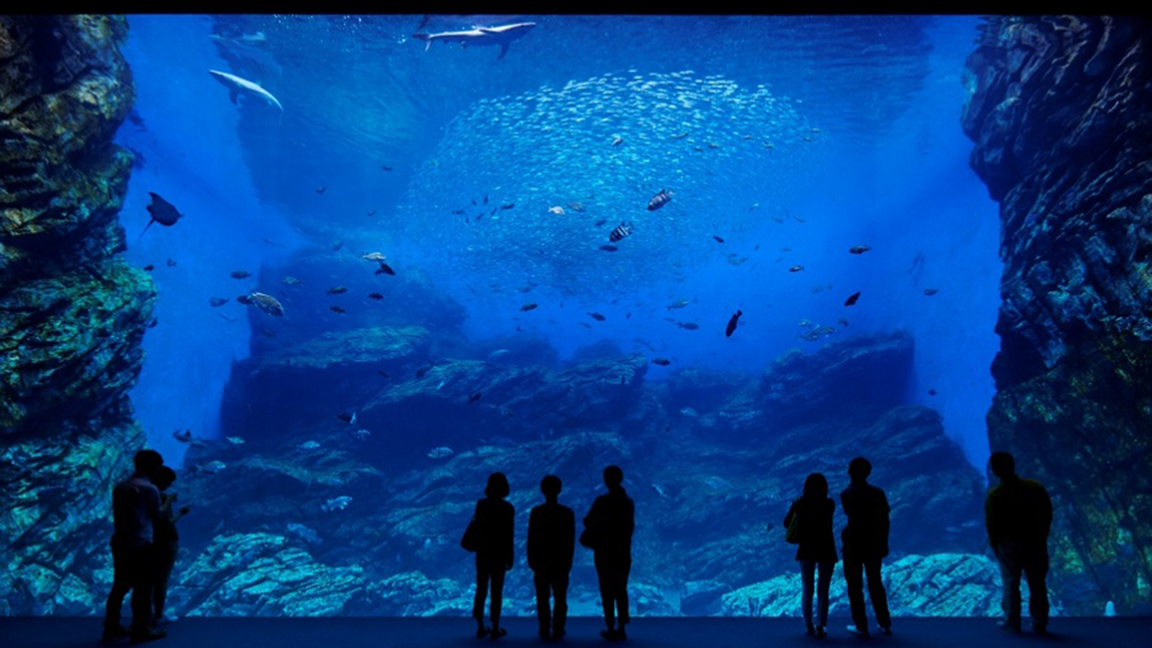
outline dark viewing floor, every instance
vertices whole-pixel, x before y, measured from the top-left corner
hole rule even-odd
[[[771,646],[868,645],[896,647],[984,648],[1052,646],[1062,648],[1097,646],[1112,648],[1143,645],[1152,634],[1152,618],[1054,618],[1051,638],[1040,637],[1027,632],[1017,636],[999,630],[994,619],[948,618],[895,619],[892,636],[865,640],[846,634],[844,618],[832,620],[828,639],[805,637],[800,619],[702,618],[638,618],[628,627],[629,637],[622,645],[633,648],[652,646],[719,648],[730,646]],[[169,637],[148,644],[160,648],[340,648],[397,646],[470,647],[493,644],[546,646],[537,636],[534,618],[507,619],[508,635],[497,641],[475,639],[474,620],[460,617],[423,618],[191,618],[168,625]],[[100,647],[101,620],[96,618],[0,618],[0,647],[9,648]],[[598,635],[603,622],[592,618],[576,618],[569,620],[568,637],[552,646],[605,646],[610,644]],[[111,645],[128,646],[126,641]]]

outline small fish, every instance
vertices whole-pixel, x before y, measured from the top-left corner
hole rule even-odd
[[[380,300],[384,297],[381,293],[375,292],[367,294],[369,298],[375,300]]]
[[[794,272],[799,272],[804,270],[804,266],[800,265],[795,265],[789,268],[789,272],[796,273]]]
[[[596,227],[600,227],[607,223],[607,219],[602,219],[593,224]]]
[[[212,297],[209,301],[211,307],[218,307],[224,305],[230,300],[227,298]]]
[[[315,192],[318,194],[323,194],[327,191],[327,187],[325,186],[321,186],[317,188],[316,187]]]
[[[337,305],[333,305],[329,307],[331,311],[340,314],[342,314],[346,312],[346,310],[340,306]]]
[[[939,291],[938,289],[934,288],[928,288],[923,291],[923,294],[927,296],[931,296],[936,295]]]
[[[316,441],[310,440],[305,442],[304,442],[297,445],[297,448],[303,450],[308,451],[318,449],[321,445]]]
[[[468,397],[468,404],[472,404],[480,400],[482,396],[482,392],[475,392]]]
[[[167,259],[166,264],[169,267],[173,267],[177,265],[176,261],[172,259]]]
[[[455,452],[450,448],[441,446],[433,448],[427,453],[427,457],[434,459],[443,459],[452,456]]]
[[[373,217],[377,213],[376,210],[368,210],[365,214],[369,217]]]
[[[360,441],[367,440],[371,435],[371,431],[364,429],[358,429],[351,433],[354,438]]]
[[[739,318],[742,316],[742,310],[738,309],[735,313],[730,319],[726,327],[726,331],[725,333],[726,337],[731,337],[734,331],[736,330]]]
[[[386,371],[382,370],[378,370],[377,373],[379,376],[386,379],[389,378],[389,374]]]
[[[852,246],[849,250],[851,254],[859,255],[871,250],[870,246],[864,245]]]
[[[568,203],[568,207],[574,211],[581,212],[585,211],[585,205],[582,203],[577,201]]]
[[[381,165],[380,167],[383,171],[390,172],[394,169],[393,168],[392,166],[385,165]]]
[[[849,326],[849,321],[845,318],[839,318],[838,323],[845,327]]]
[[[591,325],[585,322],[579,322],[580,325],[586,328],[590,329],[592,328]]]
[[[846,307],[856,304],[862,292],[858,291],[851,295],[847,298],[844,304]]]
[[[459,209],[457,210],[453,210],[452,213],[454,215],[463,215],[465,214],[465,210]]]
[[[927,393],[931,396],[935,396],[939,393],[934,389],[929,389]]]
[[[606,317],[602,314],[598,312],[588,312],[587,314],[594,319],[598,321],[605,321]]]
[[[303,282],[299,279],[291,276],[286,276],[281,280],[285,284],[291,286],[298,285]]]
[[[147,323],[146,328],[153,328],[158,325],[158,318],[156,317],[152,317],[150,321]]]
[[[630,235],[632,232],[632,227],[630,223],[623,222],[609,233],[609,243],[615,243]]]
[[[688,330],[697,330],[700,328],[698,324],[694,322],[677,322],[677,325],[681,328]]]
[[[667,306],[665,310],[679,309],[688,306],[690,302],[686,299],[678,299],[678,300]]]
[[[719,243],[724,243],[725,241],[722,237],[715,235],[711,237]]]
[[[150,215],[150,221],[141,233],[141,237],[153,223],[158,222],[165,226],[170,226],[175,224],[182,216],[173,205],[154,192],[148,192],[151,199],[151,203],[145,207]]]
[[[674,194],[675,193],[666,189],[663,189],[649,200],[647,207],[648,211],[653,211],[659,209],[668,203]]]
[[[502,357],[509,355],[511,352],[507,349],[497,349],[488,355],[488,360],[496,360]]]
[[[187,429],[183,431],[178,429],[173,432],[173,437],[174,439],[183,443],[190,443],[193,441],[193,437],[191,431]]]
[[[683,132],[678,134],[670,136],[670,139],[677,140],[686,138],[689,134],[688,132]]]
[[[346,293],[348,289],[343,286],[334,286],[326,290],[327,295],[341,294]]]
[[[145,266],[144,265],[143,270],[150,272],[154,270],[155,266],[151,264],[149,264]]]
[[[259,292],[253,292],[248,297],[251,301],[254,304],[264,312],[274,316],[284,316],[284,308],[280,302],[270,295]]]
[[[565,215],[565,210],[560,206],[553,206],[548,209],[548,212],[558,215]]]
[[[342,412],[338,414],[337,413],[336,418],[350,425],[354,425],[356,422],[356,414],[353,412]]]
[[[223,461],[215,460],[205,464],[200,465],[197,469],[201,472],[209,474],[215,474],[220,472],[226,468],[226,465]]]
[[[342,240],[338,240],[333,243],[332,248],[331,246],[332,251],[338,251],[342,248],[344,241]]]
[[[609,244],[605,244],[598,247],[600,250],[610,252],[616,252],[619,248],[615,245]]]
[[[539,304],[533,303],[528,303],[521,306],[519,310],[525,312],[533,310],[537,308]]]
[[[243,279],[253,276],[248,271],[242,270],[238,270],[230,273],[230,276],[235,279]]]
[[[226,437],[226,441],[233,445],[243,445],[246,441],[242,438],[233,436]]]
[[[515,203],[507,203],[509,204],[504,204],[500,205],[499,209],[502,210],[509,210],[515,207]]]
[[[375,271],[374,275],[386,274],[394,276],[396,274],[394,270],[389,265],[382,261],[379,264],[379,268]]]
[[[667,366],[671,364],[671,361],[662,357],[652,359],[652,363],[658,365],[663,366]]]
[[[621,136],[617,135],[613,138],[612,145],[614,146],[618,146],[623,143],[623,139]]]
[[[328,500],[323,504],[321,505],[321,509],[326,512],[329,512],[337,510],[344,510],[351,502],[353,498],[349,496],[340,496]]]

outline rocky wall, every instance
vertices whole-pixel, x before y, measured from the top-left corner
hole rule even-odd
[[[1056,511],[1051,543],[1053,570],[1050,584],[1072,614],[1100,614],[1111,600],[1120,614],[1152,612],[1152,498],[1152,258],[1152,32],[1149,21],[1137,18],[1033,16],[990,20],[966,66],[965,82],[970,95],[962,117],[964,131],[976,143],[969,162],[1001,205],[1002,303],[996,328],[1002,343],[992,368],[998,391],[988,417],[991,448],[1015,453],[1020,474],[1041,480],[1052,494]]]
[[[93,613],[110,577],[106,545],[110,529],[110,489],[131,464],[131,455],[144,444],[144,433],[133,420],[127,393],[138,377],[143,359],[140,343],[149,322],[156,294],[148,275],[123,262],[124,232],[117,222],[131,167],[131,154],[110,142],[134,101],[130,71],[119,50],[128,29],[123,18],[103,16],[0,16],[0,482],[5,485],[5,505],[0,512],[0,552],[5,566],[0,575],[0,614]]]

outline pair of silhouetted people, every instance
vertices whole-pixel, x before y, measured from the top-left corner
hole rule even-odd
[[[1020,584],[1022,572],[1027,581],[1030,594],[1029,608],[1034,631],[1040,634],[1047,634],[1049,606],[1045,582],[1048,569],[1047,541],[1052,520],[1052,505],[1048,494],[1039,482],[1019,477],[1016,473],[1013,455],[1005,452],[995,452],[990,457],[991,471],[1001,482],[989,490],[985,505],[986,526],[990,544],[999,563],[1004,589],[1002,607],[1006,617],[1000,624],[1002,628],[1019,633],[1021,629],[1021,603]]]
[[[567,592],[575,545],[575,518],[572,510],[557,501],[563,484],[556,475],[546,475],[539,485],[546,503],[534,507],[530,514],[527,548],[529,568],[533,569],[540,637],[556,640],[566,635]],[[608,492],[597,497],[584,521],[585,528],[580,543],[593,549],[607,629],[600,634],[610,639],[626,639],[625,626],[629,621],[627,584],[631,563],[631,539],[634,527],[634,504],[623,488],[623,472],[618,466],[608,466],[603,473]],[[477,586],[473,614],[478,623],[477,636],[499,638],[507,633],[499,625],[505,572],[513,566],[514,507],[505,500],[510,491],[506,477],[498,472],[489,476],[485,499],[479,500],[463,544],[476,551]],[[492,627],[486,627],[483,620],[483,608],[490,587],[491,595],[490,615]]]
[[[890,635],[891,621],[884,587],[881,577],[881,560],[888,555],[889,508],[884,491],[866,482],[871,470],[871,463],[858,456],[850,462],[848,472],[852,482],[841,494],[841,502],[849,521],[842,533],[844,572],[853,621],[847,630],[861,636],[869,636],[863,592],[863,576],[867,573],[869,594],[881,631]],[[791,541],[798,544],[796,559],[801,564],[802,590],[801,605],[807,633],[819,637],[826,636],[830,584],[834,565],[837,559],[833,529],[834,500],[828,497],[827,479],[821,473],[813,473],[806,479],[802,497],[793,502],[784,520],[785,529],[797,524]],[[812,605],[813,589],[816,590],[818,608],[814,624]]]
[[[164,465],[161,455],[153,450],[141,450],[134,456],[134,474],[113,489],[113,510],[114,532],[110,543],[112,552],[114,573],[112,589],[107,600],[103,637],[106,642],[129,636],[135,643],[166,637],[166,632],[155,627],[155,621],[162,619],[168,581],[176,555],[178,539],[174,523],[190,510],[186,507],[173,514],[172,507],[177,495],[163,493],[176,479],[175,471]],[[123,600],[131,590],[132,623],[130,630],[123,627],[120,620]]]

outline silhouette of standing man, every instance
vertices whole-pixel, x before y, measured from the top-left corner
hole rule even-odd
[[[548,475],[541,480],[540,489],[547,502],[533,508],[530,513],[527,547],[528,563],[534,574],[540,637],[544,639],[558,639],[566,636],[567,591],[573,559],[575,538],[575,517],[571,509],[558,503],[558,496],[562,488],[560,477]],[[550,592],[555,599],[554,608],[550,608],[549,601]]]
[[[625,624],[629,623],[627,584],[631,563],[631,543],[634,527],[634,503],[622,486],[623,470],[613,464],[604,469],[603,478],[608,492],[596,498],[589,512],[583,521],[586,528],[581,543],[594,548],[594,562],[597,573],[607,629],[600,632],[603,637],[613,640],[626,640]],[[615,628],[618,612],[619,628]]]
[[[113,510],[114,532],[110,544],[113,557],[114,581],[106,605],[103,639],[108,642],[130,634],[132,641],[139,642],[162,638],[167,633],[154,628],[152,622],[152,591],[155,560],[153,541],[154,527],[161,517],[161,495],[154,483],[163,465],[162,455],[153,450],[139,450],[134,457],[134,474],[113,489]],[[123,599],[131,589],[132,624],[130,632],[121,625],[120,618]]]
[[[856,457],[849,464],[848,473],[852,482],[841,494],[841,503],[849,521],[842,532],[844,573],[854,626],[848,626],[848,631],[863,637],[869,636],[863,590],[863,576],[867,575],[869,597],[880,629],[886,635],[891,635],[891,620],[881,573],[881,560],[889,554],[889,506],[883,490],[867,483],[872,468],[870,462],[862,457]]]
[[[1029,608],[1034,631],[1039,634],[1047,634],[1049,606],[1045,581],[1048,568],[1047,540],[1052,520],[1052,505],[1048,493],[1038,481],[1020,478],[1016,473],[1013,456],[1005,451],[991,454],[991,471],[1001,482],[990,490],[985,503],[986,524],[989,541],[999,562],[1004,590],[1002,605],[1006,618],[999,627],[1019,633],[1021,629],[1021,603],[1020,584],[1022,571],[1027,580],[1030,594]]]
[[[473,520],[480,530],[480,539],[475,561],[477,577],[473,614],[478,623],[477,638],[490,635],[493,640],[503,636],[508,632],[499,626],[502,606],[502,594],[506,571],[513,567],[514,507],[504,499],[510,494],[510,486],[502,472],[494,472],[489,477],[485,491],[486,497],[477,501]],[[484,627],[483,610],[490,583],[491,587],[490,615],[492,622],[491,628]]]

